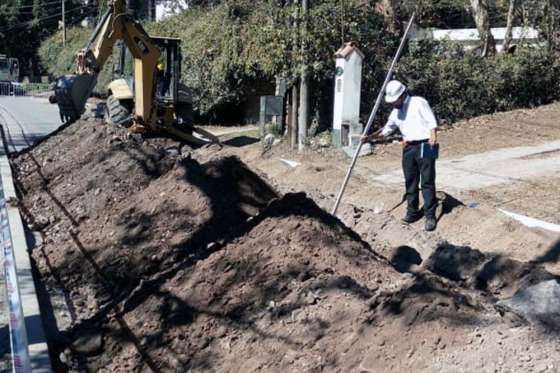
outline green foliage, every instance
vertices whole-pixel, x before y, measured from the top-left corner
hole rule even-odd
[[[297,6],[284,5],[272,0],[257,2],[246,0],[230,0],[220,4],[211,10],[195,8],[157,24],[148,25],[149,32],[153,34],[176,36],[183,40],[183,79],[193,91],[196,107],[200,113],[204,114],[223,104],[241,102],[257,80],[274,81],[275,76],[282,76],[292,83],[300,76],[304,56],[308,62],[308,71],[315,84],[320,86],[327,83],[331,91],[334,63],[334,52],[342,45],[341,17],[345,19],[345,36],[347,41],[355,41],[368,57],[366,81],[378,81],[381,63],[395,44],[394,38],[383,34],[384,20],[369,6],[358,0],[347,0],[343,9],[339,0],[329,0],[313,1],[308,20],[308,32],[299,33],[297,25],[305,22]],[[305,51],[300,48],[302,40],[306,45]]]
[[[69,73],[72,69],[75,59],[76,52],[84,46],[92,30],[81,28],[72,28],[67,31],[66,47],[63,46],[62,33],[57,33],[51,36],[44,41],[38,51],[38,54],[42,63],[47,69],[49,75],[56,77]]]
[[[560,98],[560,65],[556,53],[541,49],[521,48],[513,55],[500,54],[492,58],[482,58],[470,53],[461,54],[456,47],[450,46],[436,53],[433,44],[428,42],[410,48],[410,53],[401,62],[396,76],[406,82],[413,93],[426,97],[432,105],[439,118],[451,121],[499,111],[504,111],[522,107],[531,107],[549,103]]]
[[[297,25],[305,22],[298,7],[271,0],[257,2],[246,0],[223,1],[211,8],[195,7],[161,23],[145,25],[150,34],[182,38],[183,61],[182,79],[192,90],[196,110],[203,115],[215,113],[226,107],[240,107],[255,88],[264,83],[271,86],[277,76],[284,76],[290,84],[297,84],[305,57],[307,61],[312,89],[312,113],[323,125],[330,124],[334,86],[334,52],[341,46],[344,30],[344,41],[355,41],[365,55],[362,88],[362,110],[365,117],[373,104],[399,41],[399,36],[387,33],[385,21],[373,9],[374,4],[365,6],[361,0],[348,0],[343,4],[337,0],[315,0],[310,10],[307,31],[302,33]],[[414,92],[427,98],[441,119],[455,120],[491,112],[538,105],[559,99],[560,65],[553,51],[519,48],[515,55],[500,55],[486,60],[465,52],[458,46],[424,42],[411,45],[398,66],[397,77],[404,80]],[[42,63],[53,77],[70,72],[76,51],[81,48],[93,30],[76,29],[69,30],[67,48],[62,48],[61,34],[54,34],[44,42],[39,51]],[[437,2],[420,1],[421,12],[427,12],[428,6],[460,9],[462,0],[442,0]],[[100,91],[109,81],[111,67],[106,65],[98,86]],[[402,16],[406,8],[399,8]],[[302,50],[302,40],[307,46]]]
[[[62,12],[62,1],[55,3],[51,0],[1,0],[0,5],[0,52],[19,58],[21,62],[22,74],[37,74],[42,72],[38,63],[36,53],[42,40],[58,30]],[[97,9],[87,6],[80,0],[65,0],[66,12],[66,20],[68,25],[75,24],[89,14],[95,14]]]
[[[62,75],[69,74],[74,70],[75,57],[77,52],[82,49],[93,32],[92,29],[76,27],[67,30],[67,38],[65,48],[63,45],[61,32],[56,33],[45,40],[41,45],[38,51],[39,58],[43,66],[45,66],[48,74],[55,79]],[[98,78],[97,91],[104,91],[111,79],[113,62],[110,58]]]

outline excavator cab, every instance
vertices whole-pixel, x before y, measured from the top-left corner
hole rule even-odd
[[[178,87],[180,83],[181,71],[181,60],[180,39],[157,37],[152,37],[152,41],[156,44],[161,53],[156,67],[155,76],[155,98],[157,102],[163,105],[176,105],[178,98]],[[113,70],[113,81],[124,79],[129,86],[132,98],[134,72],[133,59],[123,42],[118,44],[118,61]]]
[[[160,59],[156,68],[156,91],[155,95],[157,103],[164,105],[176,105],[177,101],[178,84],[180,79],[181,71],[181,63],[180,40],[176,39],[154,37],[153,39],[155,43],[161,51]]]
[[[193,130],[193,112],[192,97],[187,87],[180,82],[182,57],[180,45],[181,40],[176,38],[150,37],[161,53],[154,72],[154,109],[159,120],[157,124],[169,127],[169,123],[173,122],[174,126],[187,133],[192,134]],[[118,44],[118,62],[113,69],[113,80],[108,86],[109,97],[107,102],[106,121],[112,123],[127,126],[130,122],[130,114],[133,110],[134,102],[134,60],[131,54],[123,43]],[[208,137],[209,133],[202,136]]]

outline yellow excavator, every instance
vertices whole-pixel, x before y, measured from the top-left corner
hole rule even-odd
[[[122,48],[117,69],[120,77],[109,84],[105,118],[110,122],[128,127],[132,132],[139,133],[166,134],[190,142],[200,144],[219,141],[216,137],[208,132],[193,126],[192,117],[192,101],[185,86],[180,82],[181,70],[181,52],[179,39],[149,36],[140,24],[127,13],[125,0],[110,0],[108,9],[83,49],[77,53],[74,73],[60,77],[55,86],[55,93],[50,102],[58,104],[62,120],[72,122],[78,120],[85,110],[85,104],[97,83],[98,75],[113,52],[115,44],[120,41],[129,51],[133,61],[133,69],[131,79],[127,79],[124,73],[124,48]]]

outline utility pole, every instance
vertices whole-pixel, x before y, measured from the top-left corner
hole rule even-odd
[[[306,41],[308,29],[308,16],[309,4],[308,0],[302,0],[302,8],[303,18],[301,46],[302,63],[301,74],[299,98],[300,98],[298,138],[298,150],[302,151],[305,147],[307,140],[307,133],[309,118],[309,81],[307,68],[307,45]]]
[[[62,19],[63,37],[63,46],[66,46],[66,15],[65,4],[65,0],[61,0],[62,2]]]

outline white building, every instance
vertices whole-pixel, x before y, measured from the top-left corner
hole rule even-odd
[[[453,41],[464,45],[466,50],[472,50],[479,46],[480,40],[478,29],[417,29],[412,32],[411,40],[424,40],[447,41]],[[512,27],[512,44],[526,43],[529,44],[539,44],[539,33],[536,29],[529,27]],[[502,49],[507,28],[503,28],[492,28],[491,32],[496,42],[496,48],[499,53]]]
[[[168,17],[172,15],[177,14],[187,9],[188,5],[186,0],[156,0],[156,21],[161,21]]]

